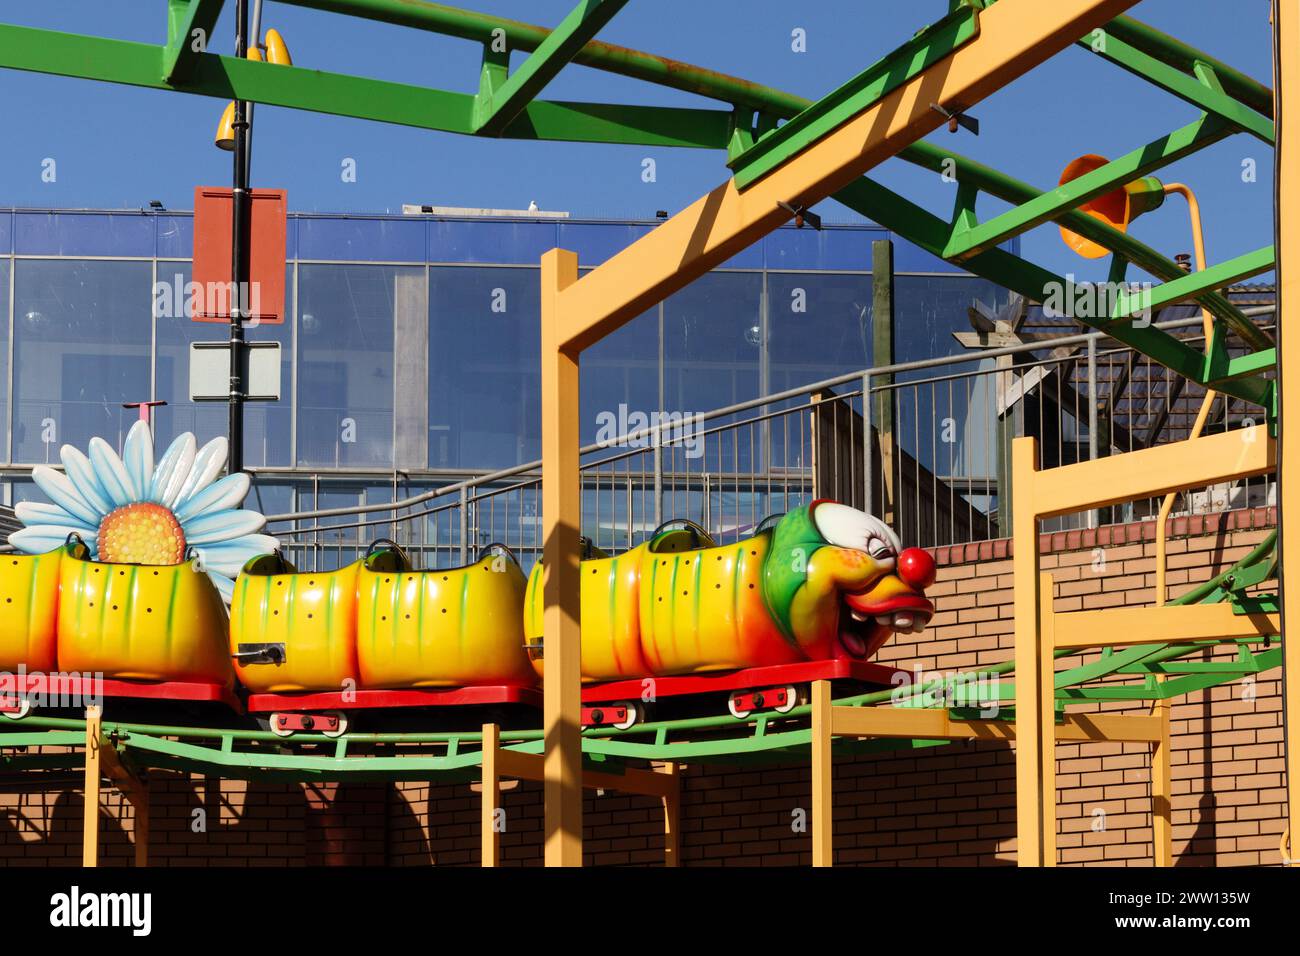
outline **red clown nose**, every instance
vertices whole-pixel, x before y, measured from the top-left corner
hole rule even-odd
[[[897,573],[904,582],[916,590],[923,591],[934,583],[936,576],[936,567],[933,559],[927,551],[914,547],[903,550],[897,559]]]

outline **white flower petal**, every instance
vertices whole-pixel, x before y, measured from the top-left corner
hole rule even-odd
[[[63,445],[59,451],[67,476],[87,503],[102,515],[109,513],[114,507],[97,476],[89,459],[78,449],[70,445]]]
[[[234,582],[232,578],[222,574],[209,571],[207,575],[216,587],[226,605],[230,605],[233,599]]]
[[[204,445],[195,458],[193,466],[176,500],[177,504],[185,501],[206,489],[220,472],[226,461],[228,444],[226,438],[218,437]]]
[[[97,527],[103,516],[87,502],[67,476],[44,465],[38,465],[33,469],[32,478],[49,499],[80,520]]]
[[[116,507],[128,505],[135,500],[129,477],[121,459],[113,449],[102,438],[94,437],[89,441],[89,458],[106,493]]]
[[[178,436],[172,443],[157,466],[151,485],[151,499],[169,508],[175,504],[184,483],[189,476],[195,458],[196,442],[194,435],[188,431]]]
[[[36,525],[10,534],[8,540],[13,547],[30,554],[41,554],[61,548],[66,542],[69,534],[76,533],[89,545],[93,547],[95,543],[95,533],[68,526],[48,525]]]
[[[208,512],[215,512],[235,508],[245,500],[250,484],[250,477],[243,472],[229,475],[215,482],[204,490],[184,501],[175,511],[176,518],[183,523],[192,518]]]
[[[278,540],[268,535],[247,535],[228,542],[200,547],[195,549],[199,554],[206,570],[219,572],[234,578],[250,559],[275,552],[279,546]]]
[[[57,504],[29,501],[21,501],[14,506],[15,517],[27,527],[41,524],[54,525],[65,525],[92,531],[96,530],[96,526],[82,521]]]
[[[266,523],[265,517],[258,512],[247,510],[229,510],[200,516],[182,525],[184,535],[187,543],[191,545],[215,544],[230,541],[244,535],[259,531]]]
[[[153,439],[148,423],[139,419],[129,431],[123,447],[123,460],[131,487],[133,500],[140,501],[149,499],[154,466]]]

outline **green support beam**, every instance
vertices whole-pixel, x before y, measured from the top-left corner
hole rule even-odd
[[[615,16],[629,0],[582,0],[546,38],[519,68],[498,87],[489,89],[486,94],[481,90],[474,107],[474,132],[499,137],[528,104],[573,57],[590,40]]]
[[[908,235],[913,242],[936,256],[941,254],[949,233],[949,224],[869,178],[863,178],[836,193],[835,199],[889,229]],[[1203,354],[1157,327],[1110,321],[1106,318],[1078,316],[1079,321],[1105,332],[1113,338],[1147,355],[1193,381],[1204,385],[1205,368]],[[1060,289],[1063,302],[1072,304],[1080,298],[1075,284],[1051,272],[999,248],[992,248],[970,259],[966,264],[974,272],[1035,301],[1043,301],[1048,289]],[[1261,404],[1268,392],[1268,383],[1258,378],[1243,378],[1224,384],[1222,391],[1255,404]],[[1200,277],[1203,273],[1187,276],[1179,271],[1186,278]]]
[[[1225,91],[1220,73],[1206,60],[1196,60],[1192,74],[1139,50],[1109,31],[1096,31],[1080,41],[1080,45],[1207,112],[1219,115],[1239,129],[1252,135],[1271,145],[1274,141],[1274,125],[1271,119],[1246,105]]]
[[[952,54],[957,49],[979,34],[978,9],[961,5],[825,97],[808,106],[782,126],[759,137],[746,149],[730,157],[728,165],[733,171],[736,187],[743,190],[877,102],[903,84]],[[936,112],[936,124],[941,120]]]
[[[1197,64],[1203,64],[1211,68],[1218,77],[1225,91],[1234,98],[1270,119],[1273,117],[1273,92],[1269,87],[1225,63],[1128,15],[1122,15],[1112,20],[1106,27],[1107,32],[1160,61],[1188,73],[1194,73]]]
[[[142,43],[0,24],[0,66],[46,73],[267,104],[447,132],[472,134],[473,95],[295,67],[288,67],[208,53],[196,54],[191,77],[168,84],[161,77],[162,47]],[[529,104],[504,132],[511,138],[725,149],[733,123],[731,111],[540,101]]]
[[[161,77],[165,83],[172,85],[187,80],[192,74],[200,54],[205,52],[211,40],[214,27],[223,6],[224,0],[167,0],[167,42],[163,49]]]
[[[955,230],[944,250],[944,259],[960,261],[993,247],[1008,239],[1054,219],[1088,201],[1162,167],[1230,135],[1234,130],[1227,122],[1212,114],[1204,114],[1195,121],[1066,184],[1048,192],[986,222]]]
[[[1112,313],[1112,319],[1116,321],[1141,313],[1150,314],[1165,306],[1189,300],[1206,291],[1225,287],[1235,282],[1273,269],[1275,265],[1274,247],[1271,245],[1152,287],[1120,294]]]
[[[1043,193],[1031,186],[966,157],[962,157],[926,141],[918,141],[900,152],[898,157],[938,173],[951,171],[958,183],[970,183],[992,196],[1019,205],[1038,199]],[[1096,218],[1074,209],[1056,216],[1057,222],[1111,250],[1157,278],[1168,281],[1178,279],[1186,274],[1178,264],[1131,236]],[[1250,348],[1261,349],[1272,347],[1272,339],[1220,293],[1207,290],[1194,298],[1227,324]],[[977,274],[984,275],[974,263],[984,260],[981,255],[965,260],[966,267]],[[904,219],[898,228],[901,234],[916,241],[909,231],[908,221]],[[949,241],[947,234],[935,254],[941,256]]]

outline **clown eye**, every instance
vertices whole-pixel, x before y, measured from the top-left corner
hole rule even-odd
[[[873,538],[868,541],[866,551],[874,558],[879,559],[892,558],[896,556],[893,547],[888,543],[878,538]]]
[[[899,552],[899,545],[891,530],[880,520],[860,510],[835,502],[823,502],[813,510],[813,520],[822,537],[831,545],[867,552],[877,560],[885,560],[893,557]]]

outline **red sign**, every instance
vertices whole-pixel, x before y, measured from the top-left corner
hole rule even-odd
[[[191,300],[193,321],[229,323],[233,295],[232,270],[232,189],[196,186],[194,204],[194,239]],[[249,286],[246,292],[251,324],[282,324],[285,320],[285,287],[287,196],[284,190],[250,190],[251,208],[249,263]]]

